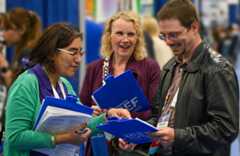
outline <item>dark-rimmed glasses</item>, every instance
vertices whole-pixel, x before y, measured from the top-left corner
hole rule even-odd
[[[180,36],[184,33],[188,31],[188,29],[184,29],[183,31],[173,32],[165,33],[161,33],[159,34],[159,38],[165,41],[168,39],[169,40],[177,40],[179,37]]]

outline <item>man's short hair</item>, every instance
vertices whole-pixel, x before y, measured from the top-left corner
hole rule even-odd
[[[175,19],[179,20],[182,25],[187,28],[189,28],[194,21],[199,21],[199,18],[195,7],[191,0],[169,0],[159,11],[157,15],[157,17],[158,21],[170,19]]]

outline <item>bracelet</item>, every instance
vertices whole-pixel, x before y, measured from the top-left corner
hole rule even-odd
[[[55,136],[53,135],[51,136],[51,140],[54,146],[56,142],[55,143],[56,139],[55,141]]]

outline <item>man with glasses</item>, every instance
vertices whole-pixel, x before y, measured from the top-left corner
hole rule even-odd
[[[195,7],[190,0],[169,0],[161,9],[158,14],[159,26],[161,31],[160,36],[171,48],[175,56],[164,67],[161,76],[161,82],[157,94],[153,103],[153,113],[152,122],[160,129],[151,135],[156,138],[149,150],[149,155],[174,156],[228,156],[230,153],[230,144],[236,137],[238,133],[239,108],[238,110],[239,94],[238,81],[233,67],[229,62],[218,53],[211,49],[207,43],[203,41],[199,33],[200,23]]]

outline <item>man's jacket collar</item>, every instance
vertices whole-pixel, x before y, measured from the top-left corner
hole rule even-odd
[[[206,49],[207,49],[207,44],[203,42],[202,41],[196,49],[189,63],[185,66],[183,67],[183,71],[186,71],[191,73],[196,72],[199,70],[200,66],[202,61],[203,55],[204,54]],[[172,58],[164,67],[163,70],[168,71],[173,71],[175,66],[177,63],[177,62],[175,58],[176,57]]]

